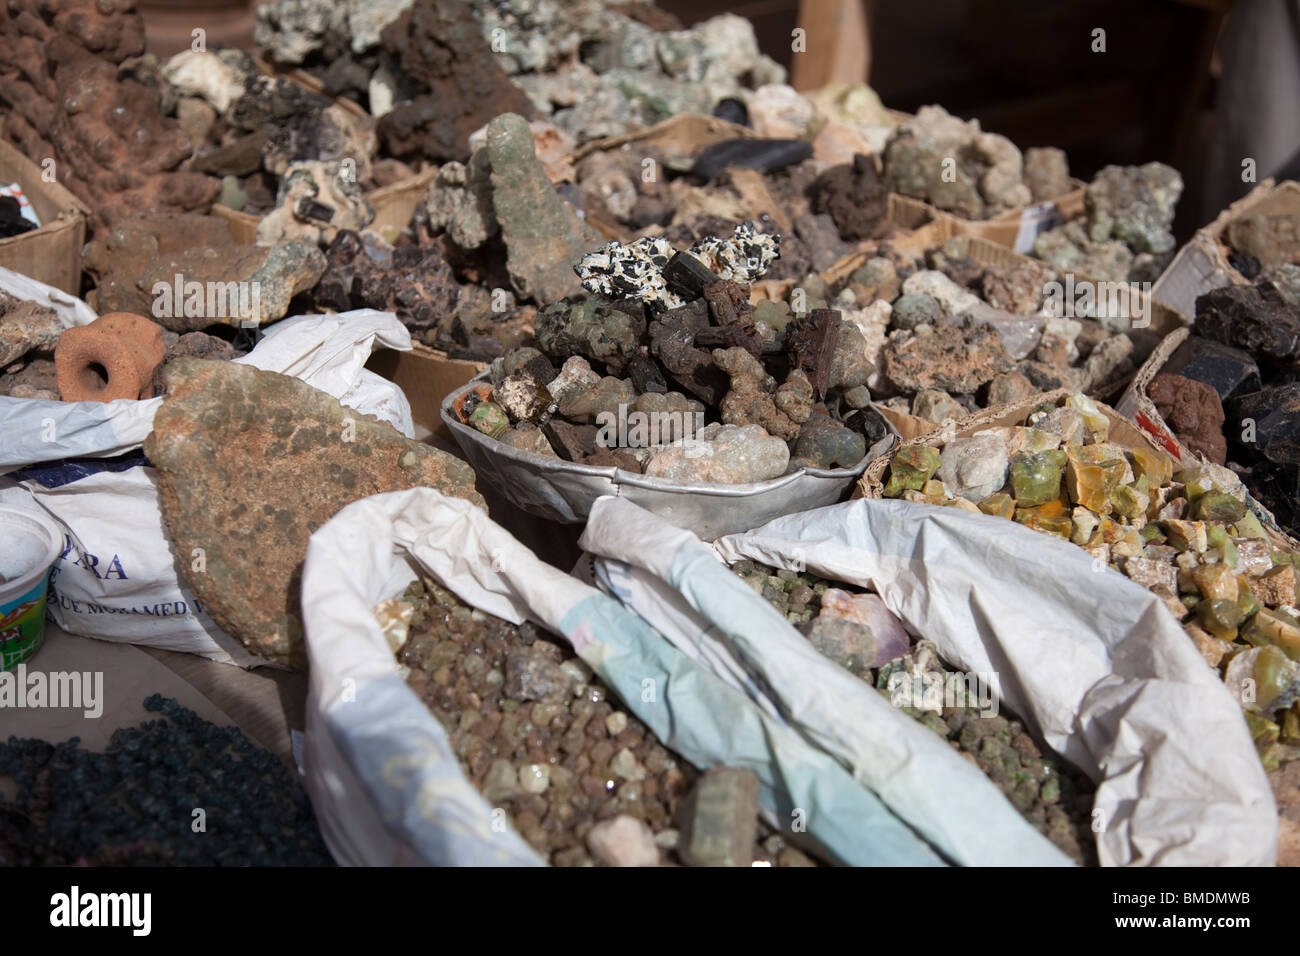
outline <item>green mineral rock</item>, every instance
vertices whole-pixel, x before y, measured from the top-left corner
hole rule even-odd
[[[470,425],[490,437],[497,438],[510,429],[510,419],[506,412],[496,403],[484,401],[479,403],[471,414],[470,419]]]
[[[1293,660],[1300,660],[1300,621],[1293,615],[1281,609],[1276,610],[1260,608],[1241,631],[1241,637],[1254,646],[1259,647],[1270,645],[1278,647]]]
[[[1057,450],[1028,454],[1018,454],[1012,460],[1010,469],[1012,486],[1017,505],[1026,508],[1042,505],[1059,497],[1063,466],[1066,458],[1065,452]]]
[[[1192,505],[1193,517],[1198,520],[1207,521],[1235,522],[1244,517],[1246,510],[1245,503],[1229,493],[1218,491],[1209,491],[1199,497]]]
[[[904,446],[895,456],[890,465],[890,479],[883,492],[884,497],[899,498],[905,490],[920,491],[941,465],[941,458],[938,450],[929,446]]]
[[[1013,518],[1015,511],[1015,501],[1008,493],[999,492],[988,496],[978,503],[979,508],[983,513],[1009,519]]]

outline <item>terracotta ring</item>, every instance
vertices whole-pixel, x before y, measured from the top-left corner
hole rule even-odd
[[[56,382],[62,400],[72,402],[146,398],[152,395],[152,373],[165,355],[162,327],[147,318],[130,313],[119,312],[104,315],[85,326],[71,328],[62,333],[55,349]]]

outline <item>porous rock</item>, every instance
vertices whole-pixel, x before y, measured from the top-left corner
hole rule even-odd
[[[484,507],[483,499],[473,490],[474,474],[468,465],[440,451],[401,436],[393,427],[341,405],[337,400],[299,380],[243,365],[184,357],[167,365],[162,376],[169,395],[158,411],[144,449],[155,469],[163,521],[185,581],[215,622],[254,653],[277,663],[301,666],[305,662],[298,594],[308,537],[349,502],[383,492],[425,485]]]

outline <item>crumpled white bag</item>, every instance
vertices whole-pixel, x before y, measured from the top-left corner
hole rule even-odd
[[[306,785],[328,846],[338,862],[363,866],[422,862],[435,865],[534,864],[540,860],[509,827],[493,826],[493,810],[461,772],[440,723],[406,685],[371,609],[381,601],[401,594],[418,565],[472,606],[515,623],[528,619],[567,639],[584,662],[667,747],[700,768],[724,764],[754,771],[766,817],[788,833],[794,820],[806,822],[806,843],[830,861],[862,865],[940,865],[944,861],[831,758],[680,651],[616,601],[542,561],[472,504],[425,487],[372,496],[350,504],[311,536],[303,571],[302,609],[310,679],[303,758]]]
[[[958,865],[1069,866],[1070,860],[1024,819],[979,769],[956,753],[946,740],[900,711],[873,687],[822,655],[777,611],[726,567],[709,544],[624,499],[606,496],[595,502],[579,545],[597,557],[594,570],[601,585],[690,656],[698,658],[760,706],[776,710],[787,724],[832,756],[913,829]]]
[[[213,623],[180,580],[163,527],[157,501],[155,472],[139,450],[163,399],[68,403],[0,396],[0,474],[9,474],[0,487],[0,500],[41,507],[63,526],[66,541],[52,577],[48,608],[55,623],[72,634],[188,652],[247,667],[263,663]],[[353,408],[388,422],[409,438],[415,434],[409,404],[398,386],[363,368],[375,346],[410,350],[410,333],[393,314],[364,309],[340,314],[299,316],[273,324],[251,352],[233,361],[298,377]],[[95,318],[86,304],[16,273],[0,274],[0,288],[58,307],[71,327]]]
[[[1159,600],[1139,585],[1110,570],[1094,571],[1092,558],[1082,549],[1000,519],[951,509],[891,500],[859,500],[781,518],[750,532],[720,538],[712,548],[728,564],[744,557],[787,569],[802,566],[819,575],[875,590],[911,631],[931,639],[948,662],[966,672],[994,672],[999,697],[1045,742],[1097,782],[1094,816],[1102,865],[1271,865],[1276,861],[1278,824],[1275,802],[1238,704]]]

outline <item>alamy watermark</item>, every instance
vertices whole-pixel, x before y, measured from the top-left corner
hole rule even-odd
[[[598,429],[596,443],[605,448],[644,448],[667,445],[681,440],[688,458],[704,457],[712,452],[708,442],[696,440],[696,436],[705,428],[705,417],[703,411],[628,411],[628,405],[620,403],[617,413],[602,411],[595,416]]]
[[[260,282],[255,280],[229,281],[186,281],[181,273],[176,273],[171,283],[161,279],[154,283],[150,293],[154,296],[152,310],[154,318],[177,317],[235,318],[252,320],[261,314],[261,301]]]
[[[28,671],[25,663],[19,663],[13,670],[0,671],[0,710],[37,708],[48,709],[82,709],[85,718],[98,719],[103,713],[103,672]]]
[[[891,703],[896,707],[910,707],[925,711],[940,712],[944,709],[967,707],[977,708],[981,717],[989,718],[999,715],[1000,699],[992,683],[993,673],[965,673],[931,670],[919,672],[898,671],[888,675],[887,690]]]
[[[1043,311],[1050,318],[1096,318],[1127,319],[1133,329],[1146,328],[1150,323],[1150,298],[1151,282],[1137,282],[1076,280],[1073,274],[1066,273],[1063,281],[1052,280],[1044,284],[1043,291],[1044,296]]]

